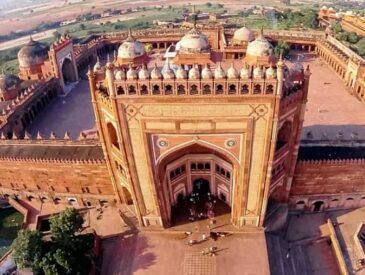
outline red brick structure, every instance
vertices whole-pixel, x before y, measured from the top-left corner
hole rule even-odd
[[[237,226],[263,226],[268,201],[287,203],[294,209],[321,210],[330,208],[330,197],[352,198],[360,203],[362,197],[361,180],[364,156],[358,156],[356,162],[345,156],[333,161],[327,155],[317,159],[303,159],[298,153],[308,91],[310,71],[298,62],[289,68],[272,54],[273,47],[278,40],[287,40],[295,50],[314,51],[342,77],[350,88],[363,98],[364,90],[364,62],[323,32],[302,33],[285,31],[255,33],[245,28],[236,30],[205,26],[189,31],[173,29],[135,31],[133,35],[126,33],[103,34],[91,39],[84,44],[73,46],[70,38],[64,37],[49,48],[49,59],[43,60],[41,80],[6,104],[0,115],[0,127],[3,140],[0,144],[0,190],[4,196],[16,196],[22,199],[63,200],[86,205],[115,200],[121,203],[133,203],[140,223],[144,226],[155,225],[167,227],[172,225],[172,209],[181,199],[192,194],[201,185],[231,208],[231,222]],[[114,60],[104,65],[98,61],[89,73],[90,87],[100,142],[58,140],[53,136],[50,140],[15,140],[25,137],[24,129],[37,114],[37,108],[41,108],[78,77],[77,71],[97,60],[96,56],[120,49]],[[143,47],[143,43],[151,43],[156,52],[165,51],[170,45],[176,45],[176,57],[162,70],[158,65],[144,64],[150,60]],[[22,76],[37,75],[23,69]],[[343,200],[337,207],[349,207]]]
[[[94,141],[83,140],[85,141],[72,142],[67,140],[58,140],[53,137],[49,140],[44,140],[40,138],[36,140],[0,140],[0,154],[1,196],[27,200],[37,199],[43,201],[53,201],[57,203],[62,201],[85,206],[97,205],[101,202],[110,202],[114,200],[115,194],[110,181],[101,146]]]

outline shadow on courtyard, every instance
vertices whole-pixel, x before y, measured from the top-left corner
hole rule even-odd
[[[156,257],[154,253],[148,251],[153,250],[153,246],[149,244],[146,237],[141,235],[134,230],[125,232],[123,235],[104,240],[102,244],[102,265],[101,274],[126,275],[130,275],[138,272],[143,274],[143,271],[148,269],[152,265],[156,264]]]

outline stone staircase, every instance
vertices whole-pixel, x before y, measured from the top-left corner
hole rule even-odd
[[[305,245],[291,245],[286,241],[279,236],[267,233],[266,236],[269,260],[270,264],[270,270],[272,275],[311,275],[311,270]]]

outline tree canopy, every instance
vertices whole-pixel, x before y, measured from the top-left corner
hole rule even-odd
[[[47,275],[62,274],[71,274],[88,275],[91,267],[92,253],[94,241],[93,235],[80,235],[82,227],[83,219],[79,212],[73,208],[68,208],[61,213],[50,218],[51,236],[51,241],[42,240],[40,232],[27,230],[21,230],[13,245],[15,262],[18,268],[31,268],[34,274],[43,274]]]
[[[12,245],[13,251],[13,258],[18,268],[30,268],[34,271],[39,271],[39,264],[41,260],[42,256],[42,241],[40,232],[36,231],[24,230],[19,230],[17,237],[14,241]]]
[[[287,41],[279,40],[276,47],[274,48],[274,52],[277,57],[281,56],[280,55],[281,53],[284,57],[285,56],[289,53],[290,49],[290,46],[288,42]]]

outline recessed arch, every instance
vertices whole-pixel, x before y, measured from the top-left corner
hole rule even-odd
[[[107,128],[109,137],[109,141],[117,148],[119,149],[119,144],[118,139],[117,132],[114,126],[110,121],[108,124],[107,122]]]
[[[77,80],[77,78],[74,66],[72,62],[69,58],[65,58],[62,63],[61,69],[62,75],[63,80],[65,84],[66,84],[78,81]]]
[[[189,147],[193,146],[193,145],[210,150],[216,151],[223,159],[228,159],[232,164],[239,165],[239,159],[238,159],[230,152],[225,149],[208,142],[200,140],[192,140],[194,141],[190,141],[183,143],[168,150],[159,156],[159,157],[156,161],[156,165],[161,165],[161,163],[163,163],[165,158],[166,158],[173,153],[179,151],[184,151],[184,149],[186,154],[190,153],[188,151]]]

